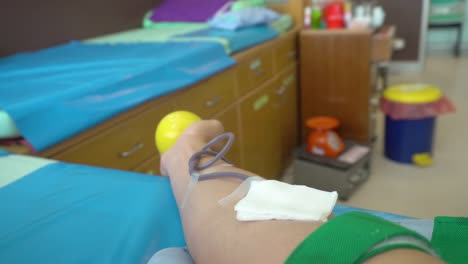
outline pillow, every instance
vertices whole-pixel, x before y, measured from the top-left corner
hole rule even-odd
[[[143,28],[159,29],[170,30],[174,29],[177,30],[181,30],[181,29],[193,31],[205,29],[209,27],[209,24],[205,22],[206,23],[184,22],[155,22],[151,20],[151,17],[153,13],[152,11],[149,11],[144,17],[142,22]]]
[[[217,11],[227,4],[231,0],[165,0],[156,7],[153,11],[150,19],[154,22],[206,22],[215,15]]]
[[[280,16],[279,14],[269,9],[256,7],[257,8],[248,8],[235,11],[231,11],[223,14],[219,14],[209,21],[210,25],[215,28],[234,30],[245,27],[261,24],[265,24],[279,18]]]

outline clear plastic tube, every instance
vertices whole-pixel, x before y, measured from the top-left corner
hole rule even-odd
[[[189,160],[189,170],[190,180],[185,193],[182,203],[181,208],[184,208],[194,188],[199,181],[209,180],[223,178],[236,178],[244,181],[244,184],[249,178],[248,187],[250,187],[251,178],[263,179],[260,177],[251,177],[242,173],[232,172],[218,172],[203,174],[199,174],[199,172],[209,168],[221,160],[222,160],[229,164],[233,164],[224,157],[232,146],[234,139],[234,133],[225,133],[213,139],[198,152],[193,155]],[[225,140],[227,140],[225,145],[219,153],[218,153],[210,149],[215,145]],[[207,156],[213,156],[213,158],[204,164],[200,164],[201,159]],[[236,190],[229,196],[227,198],[235,194],[236,198],[244,189],[238,191]],[[224,203],[226,203],[231,199],[227,199]],[[245,192],[246,194],[249,188]]]

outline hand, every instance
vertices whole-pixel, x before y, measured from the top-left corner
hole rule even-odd
[[[186,162],[186,160],[203,147],[212,139],[222,134],[224,131],[223,125],[217,120],[204,120],[193,124],[184,131],[173,146],[161,156],[161,172],[163,176],[169,176],[172,170],[178,167],[180,167],[182,162]]]

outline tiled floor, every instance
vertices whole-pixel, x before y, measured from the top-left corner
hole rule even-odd
[[[373,152],[373,170],[370,178],[348,201],[339,203],[346,205],[422,218],[430,218],[443,215],[452,216],[468,216],[468,54],[458,60],[446,54],[430,54],[424,72],[417,74],[393,74],[390,78],[390,84],[405,82],[421,82],[433,84],[441,88],[457,107],[457,113],[444,116],[438,119],[434,150],[435,154],[434,163],[431,167],[423,168],[399,164],[386,159],[383,154],[383,115],[379,114],[378,125],[378,133],[379,137]],[[286,172],[284,180],[288,182],[292,182],[293,173],[291,168]]]
[[[448,54],[430,54],[425,71],[419,74],[397,74],[390,77],[390,83],[397,83],[406,81],[430,83],[440,87],[444,92],[455,104],[457,108],[457,113],[444,116],[438,119],[435,143],[435,150],[434,165],[427,168],[401,165],[388,160],[383,156],[383,115],[379,116],[379,138],[373,156],[373,171],[369,181],[362,186],[348,201],[342,203],[347,205],[425,218],[433,217],[439,215],[468,216],[468,61],[468,55],[456,60]]]

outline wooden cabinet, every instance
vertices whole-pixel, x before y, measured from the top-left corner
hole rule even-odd
[[[298,144],[298,116],[297,93],[297,66],[294,65],[280,75],[279,86],[275,92],[276,100],[275,104],[278,109],[280,123],[281,143],[282,144],[281,151],[282,169],[284,169],[292,157],[292,153],[294,149]]]
[[[154,132],[158,121],[167,114],[175,110],[170,102],[155,106],[134,117],[124,121],[117,125],[95,136],[81,142],[75,146],[67,149],[54,157],[54,159],[70,162],[118,169],[129,170],[137,166],[143,161],[157,154],[154,142]]]
[[[243,95],[256,88],[260,86],[273,77],[274,68],[273,65],[273,54],[272,50],[266,50],[254,54],[245,59],[239,63],[237,73],[238,82],[239,86],[238,87],[240,95]]]
[[[287,66],[295,65],[297,62],[297,56],[298,58],[296,35],[293,35],[284,41],[278,44],[275,48],[274,53],[275,71],[277,72],[281,71],[284,67],[289,67]]]
[[[174,102],[178,110],[187,110],[197,114],[204,119],[211,118],[216,114],[222,111],[234,103],[236,98],[236,82],[234,69],[230,69],[220,74],[216,75],[194,86],[180,92],[182,94],[175,98]]]
[[[323,115],[330,116],[340,119],[341,125],[338,131],[343,138],[364,142],[370,142],[372,133],[370,125],[370,114],[369,100],[371,96],[371,31],[336,30],[330,31],[325,30],[317,31],[301,31],[300,38],[300,57],[301,75],[300,108],[302,125],[307,118]],[[302,132],[302,140],[304,140],[308,131],[303,127]]]
[[[155,175],[160,175],[160,158],[159,154],[155,154],[149,159],[144,162],[135,168],[134,167],[133,171],[142,173],[146,174]]]
[[[278,88],[278,80],[269,83],[256,91],[240,103],[241,120],[242,130],[241,135],[243,144],[244,162],[244,169],[251,171],[263,177],[273,179],[278,178],[281,168],[281,140],[279,117],[278,108],[274,106],[276,96],[275,92]]]

